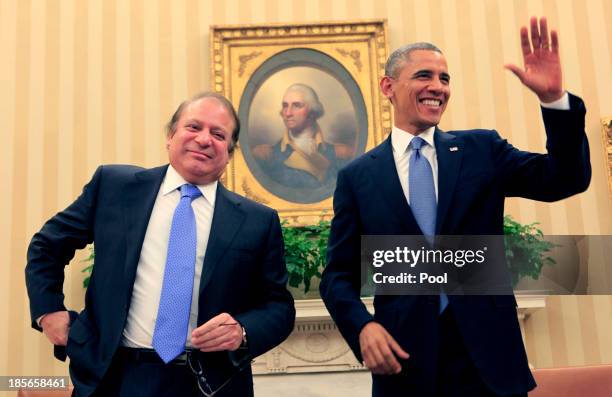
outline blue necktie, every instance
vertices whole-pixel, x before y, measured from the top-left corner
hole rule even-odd
[[[427,144],[421,137],[414,137],[411,141],[410,146],[413,150],[409,160],[409,197],[411,210],[421,230],[428,241],[433,241],[433,237],[435,236],[437,205],[432,169],[428,160],[421,154],[420,149]],[[443,291],[440,295],[440,313],[442,313],[448,304],[448,297]]]
[[[187,337],[193,287],[195,267],[197,238],[195,216],[190,202],[202,194],[198,188],[189,184],[185,184],[180,187],[181,198],[174,212],[170,233],[166,263],[156,323],[152,343],[153,347],[164,362],[168,363],[184,351]]]

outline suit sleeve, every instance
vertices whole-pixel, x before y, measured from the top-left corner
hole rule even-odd
[[[64,268],[74,256],[76,250],[83,248],[93,241],[93,217],[96,201],[96,196],[102,173],[102,167],[99,167],[91,180],[84,188],[82,193],[70,206],[47,221],[40,230],[33,237],[27,251],[27,264],[25,269],[26,285],[29,298],[32,327],[41,330],[36,321],[43,314],[58,311],[65,310],[63,289],[64,273]]]
[[[546,154],[531,153],[518,150],[501,138],[496,133],[492,143],[495,164],[502,178],[505,195],[509,197],[514,196],[549,202],[559,200],[584,191],[588,188],[591,177],[591,167],[588,141],[584,130],[586,109],[581,99],[570,94],[570,110],[561,110],[541,108],[547,136]]]
[[[234,365],[260,355],[278,345],[289,336],[293,329],[295,318],[295,311],[293,298],[286,287],[287,281],[287,273],[284,258],[284,247],[279,217],[275,211],[271,213],[267,234],[261,249],[262,255],[260,260],[261,278],[258,284],[262,294],[259,299],[259,304],[253,309],[235,316],[236,320],[240,322],[247,332],[247,349],[241,349],[229,355]]]
[[[373,321],[373,317],[367,310],[360,298],[361,278],[360,256],[361,234],[359,216],[354,195],[345,168],[338,175],[336,189],[334,195],[334,217],[332,221],[327,258],[327,266],[323,274],[320,289],[321,294],[327,308],[343,336],[353,351],[358,360],[362,362],[359,340],[359,334],[361,330],[368,322]]]

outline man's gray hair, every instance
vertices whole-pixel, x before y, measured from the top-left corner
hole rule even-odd
[[[166,126],[166,135],[169,139],[176,131],[178,122],[185,108],[192,103],[201,99],[207,98],[211,98],[216,100],[229,112],[233,119],[235,124],[233,129],[230,143],[228,147],[228,152],[231,154],[234,150],[238,140],[240,129],[240,122],[236,110],[230,101],[222,95],[218,93],[207,91],[208,92],[203,92],[196,95],[190,99],[185,101],[180,104],[169,121]]]
[[[417,50],[421,50],[434,51],[442,54],[442,52],[436,45],[426,42],[416,42],[418,43],[407,44],[395,50],[389,57],[385,65],[385,75],[393,78],[397,78],[404,63],[410,60],[410,53]]]
[[[309,86],[305,84],[299,83],[295,83],[288,87],[285,93],[292,91],[296,91],[302,93],[304,98],[305,103],[309,106],[310,114],[316,120],[324,115],[324,110],[323,106],[320,101],[317,94],[314,89]]]

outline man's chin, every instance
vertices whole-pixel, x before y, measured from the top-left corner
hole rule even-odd
[[[420,126],[419,124],[418,130],[422,132],[432,127],[436,127],[439,123],[440,119],[433,119],[435,120],[431,120],[423,121],[423,122]]]
[[[181,175],[187,182],[196,185],[204,185],[218,180],[221,174],[219,173],[215,173],[207,171],[204,171],[200,169],[192,169],[184,173],[187,175]]]
[[[432,109],[425,112],[421,112],[421,116],[423,124],[428,124],[426,125],[433,126],[438,125],[441,119],[445,109]]]

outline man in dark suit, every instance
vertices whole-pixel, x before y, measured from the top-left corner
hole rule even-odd
[[[230,192],[218,182],[237,143],[239,122],[232,104],[219,94],[204,93],[180,105],[168,125],[167,138],[169,165],[150,169],[119,165],[99,167],[79,198],[66,209],[51,218],[33,238],[29,247],[26,275],[33,327],[43,331],[52,343],[65,346],[70,360],[70,372],[77,396],[196,396],[201,391],[208,395],[219,389],[217,396],[253,395],[250,361],[283,341],[292,331],[295,315],[292,298],[286,289],[287,280],[280,223],[275,211]],[[71,321],[63,302],[64,267],[79,249],[93,242],[95,246],[95,264],[86,294],[84,310]]]
[[[588,187],[591,175],[588,144],[584,129],[585,106],[581,100],[563,90],[556,32],[548,33],[546,19],[531,18],[531,44],[527,29],[521,28],[521,43],[525,66],[524,70],[512,65],[506,66],[540,99],[547,136],[547,155],[518,151],[492,130],[440,131],[437,126],[450,97],[450,78],[445,58],[437,47],[427,43],[418,43],[401,48],[390,55],[380,87],[394,107],[394,125],[390,138],[339,172],[334,199],[334,215],[329,243],[328,262],[321,284],[321,293],[328,309],[354,353],[373,372],[373,396],[524,396],[536,385],[529,369],[517,319],[516,300],[512,294],[491,296],[478,295],[394,296],[375,295],[375,315],[370,315],[360,300],[360,235],[503,235],[504,197],[516,196],[545,201],[559,200],[583,191]]]

